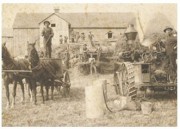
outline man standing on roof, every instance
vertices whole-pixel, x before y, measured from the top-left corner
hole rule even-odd
[[[52,38],[54,35],[53,31],[51,27],[49,27],[50,23],[49,21],[45,21],[44,23],[44,27],[42,32],[42,36],[45,38],[43,38],[44,50],[45,57],[50,58],[51,58],[51,54],[52,50],[51,46],[52,44]]]

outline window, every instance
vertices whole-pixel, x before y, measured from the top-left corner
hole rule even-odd
[[[150,68],[149,70],[150,66],[147,64],[142,64],[141,69],[142,67],[142,73],[149,73],[150,71],[149,72]]]
[[[51,27],[56,27],[56,24],[51,24]]]
[[[108,34],[108,39],[112,38],[112,33],[113,35],[112,31],[109,31]]]

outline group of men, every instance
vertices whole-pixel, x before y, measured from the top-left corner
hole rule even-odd
[[[74,43],[78,43],[79,41],[83,41],[81,42],[85,41],[86,37],[84,32],[81,33],[81,34],[78,32],[76,32],[72,31],[71,34],[71,42]],[[94,37],[94,36],[91,32],[91,30],[88,35],[88,38],[91,43],[91,45]]]
[[[59,38],[59,43],[61,44],[69,42],[68,41],[68,37],[66,36],[64,36],[64,40],[62,35],[61,34]]]
[[[85,41],[85,34],[82,32],[80,36],[79,32],[76,32],[72,31],[71,34],[71,42],[74,43],[78,43],[80,41],[78,40]]]

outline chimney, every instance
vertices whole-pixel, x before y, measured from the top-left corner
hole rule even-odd
[[[59,7],[54,7],[54,13],[59,13],[59,9],[60,11]]]

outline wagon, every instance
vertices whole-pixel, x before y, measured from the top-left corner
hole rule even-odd
[[[62,60],[61,58],[42,58],[39,60],[44,61],[51,61],[55,62],[60,66],[60,70],[55,72],[59,73],[63,73],[63,77],[60,77],[58,74],[57,77],[54,81],[55,86],[58,90],[59,92],[60,90],[61,85],[63,88],[63,95],[65,95],[65,96],[69,94],[70,90],[71,82],[70,83],[70,78],[67,66],[65,64]]]

